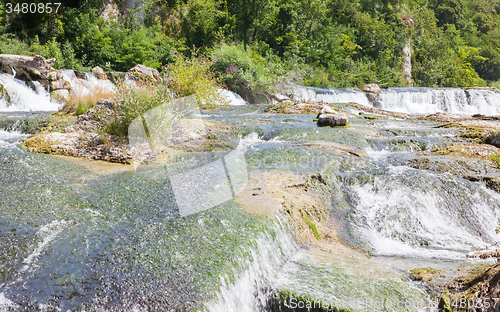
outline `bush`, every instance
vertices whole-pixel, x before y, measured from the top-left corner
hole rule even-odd
[[[193,56],[189,58],[180,54],[175,51],[171,51],[175,63],[164,66],[159,81],[142,81],[142,86],[138,87],[127,82],[123,82],[118,85],[118,91],[117,96],[120,100],[116,105],[118,112],[118,116],[106,126],[106,131],[110,134],[125,137],[128,133],[128,128],[132,121],[155,107],[168,103],[175,99],[186,97],[192,95],[196,96],[199,105],[206,105],[211,106],[217,103],[224,103],[225,101],[220,95],[218,91],[219,86],[213,74],[210,70],[211,62],[205,57],[196,55],[196,51],[192,51]]]
[[[11,34],[2,34],[0,37],[0,54],[28,55],[29,56],[33,54],[28,45],[17,38]]]
[[[214,62],[212,66],[223,84],[233,84],[241,78],[252,83],[261,84],[265,84],[270,83],[270,74],[266,67],[266,60],[255,51],[253,51],[249,48],[246,52],[240,46],[223,44],[218,48],[213,50],[210,55]]]
[[[173,64],[165,65],[163,69],[161,84],[165,84],[172,92],[175,98],[185,97],[191,95],[195,95],[200,104],[212,105],[219,103],[225,103],[224,99],[220,96],[218,90],[220,87],[217,79],[211,68],[214,63],[204,56],[198,56],[195,50],[191,51],[192,57],[186,57],[174,50],[170,52],[172,53],[174,60]]]

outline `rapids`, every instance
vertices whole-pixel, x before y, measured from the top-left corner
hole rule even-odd
[[[265,185],[248,178],[243,192],[250,192],[246,204],[276,201],[282,209],[281,216],[252,215],[249,208],[231,199],[191,214],[182,214],[177,190],[170,172],[196,169],[222,160],[230,152],[186,153],[175,158],[172,164],[133,167],[119,164],[99,171],[99,163],[31,153],[21,148],[21,142],[29,136],[12,127],[0,130],[0,311],[144,311],[148,310],[230,312],[292,311],[291,302],[316,302],[350,311],[432,311],[436,297],[424,285],[407,279],[407,269],[435,263],[457,266],[465,262],[465,252],[485,247],[497,240],[495,229],[500,211],[500,195],[479,182],[472,182],[460,175],[415,167],[415,160],[423,157],[417,153],[465,142],[454,129],[435,128],[439,123],[423,121],[408,121],[382,116],[373,120],[361,118],[358,111],[342,105],[336,106],[350,112],[350,128],[317,128],[312,114],[294,115],[266,114],[267,105],[244,105],[240,98],[232,96],[233,105],[200,112],[196,117],[238,125],[239,146],[248,176],[272,171],[302,178],[302,182],[272,180]],[[411,112],[497,113],[497,91],[447,89],[443,90],[413,89],[396,90],[388,89],[379,94],[381,108]],[[31,117],[30,111],[50,111],[59,108],[44,92],[36,93],[19,92],[36,100],[16,96],[10,107],[0,102],[0,121]],[[324,200],[327,217],[319,224],[310,213],[310,224],[316,224],[321,240],[314,239],[313,226],[300,227],[292,222],[291,212],[303,194],[312,192]],[[303,94],[319,100],[334,102],[351,101],[370,106],[365,94],[355,90],[324,90],[309,88]],[[112,85],[91,78],[81,82],[67,70],[63,75],[76,87],[71,90],[83,94],[100,86],[112,89]],[[486,159],[467,163],[476,166],[478,175],[499,175],[500,171]],[[3,74],[6,89],[15,93],[23,84]],[[231,174],[228,163],[218,169],[213,165],[218,181]],[[431,162],[450,162],[450,156],[429,156]],[[297,238],[296,231],[308,232],[311,239]],[[272,183],[285,183],[279,192],[272,188]],[[200,195],[195,187],[190,187],[193,196]]]

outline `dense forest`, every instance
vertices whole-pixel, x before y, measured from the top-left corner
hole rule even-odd
[[[4,0],[0,5],[0,53],[6,54],[41,55],[48,58],[56,57],[55,67],[84,70],[101,65],[105,70],[125,71],[139,63],[159,69],[164,65],[174,62],[175,53],[203,56],[213,61],[211,68],[223,83],[231,85],[249,83],[263,86],[281,81],[294,81],[305,85],[323,87],[351,87],[369,83],[377,83],[383,86],[406,86],[402,71],[404,64],[403,46],[410,41],[412,56],[412,80],[414,86],[458,87],[500,85],[500,2],[489,0],[307,0],[300,1],[284,0],[143,0],[140,9],[127,9],[128,0],[65,0],[57,11],[38,13],[22,13],[22,3],[46,4],[46,1]]]

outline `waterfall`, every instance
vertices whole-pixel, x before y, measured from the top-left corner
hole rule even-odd
[[[374,106],[378,108],[390,111],[414,114],[432,114],[438,112],[454,114],[469,115],[479,114],[488,115],[500,115],[500,90],[492,89],[471,89],[449,88],[390,88],[384,89],[377,95],[373,105],[368,100],[366,94],[356,89],[326,89],[306,87],[307,92],[297,93],[303,96],[297,98],[304,101],[310,100],[317,101],[323,101],[327,103],[347,103],[351,102],[367,106]]]
[[[85,79],[81,79],[77,77],[76,73],[72,70],[61,70],[62,76],[63,74],[63,79],[69,82],[71,87],[70,95],[74,97],[89,97],[96,93],[107,94],[114,94],[116,89],[114,84],[108,80],[101,80],[94,76],[93,72],[85,72]]]
[[[242,272],[233,274],[237,277],[235,283],[227,282],[228,278],[221,277],[222,286],[216,299],[206,304],[206,310],[209,312],[231,312],[235,311],[248,312],[262,311],[267,306],[270,293],[269,289],[278,278],[278,274],[282,265],[298,250],[298,246],[283,224],[276,224],[276,237],[264,233],[257,241],[256,246],[245,251],[246,256],[235,261],[242,264],[247,268]]]
[[[50,95],[39,82],[33,82],[35,90],[27,86],[25,82],[14,78],[14,75],[3,73],[5,74],[0,74],[0,85],[3,85],[10,97],[12,103],[8,103],[4,98],[0,98],[0,112],[31,111],[56,111],[60,108],[60,104],[55,101],[51,100]]]
[[[351,230],[374,255],[454,259],[464,259],[464,252],[482,248],[493,243],[497,219],[500,214],[500,196],[479,183],[474,183],[452,175],[419,170],[403,166],[389,166],[383,174],[376,172],[366,177],[364,173],[360,173],[363,177],[361,181],[371,181],[356,183],[350,187],[350,200],[353,205]]]
[[[351,88],[342,89],[338,88],[325,89],[312,87],[308,87],[304,88],[298,88],[294,93],[294,98],[298,100],[307,101],[322,101],[328,103],[356,103],[367,106],[372,106],[368,100],[364,92]]]

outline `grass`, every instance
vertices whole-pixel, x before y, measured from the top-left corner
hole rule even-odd
[[[92,107],[96,104],[98,100],[114,98],[116,95],[101,87],[98,87],[93,89],[91,94],[75,94],[70,96],[66,105],[61,109],[62,114],[79,116],[85,113]]]
[[[306,222],[309,226],[313,232],[315,236],[317,239],[321,239],[321,236],[315,224],[310,220],[306,214],[307,213],[302,212],[303,217]]]

